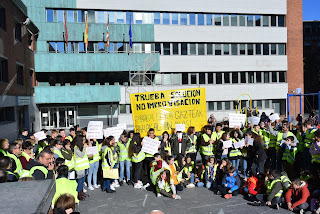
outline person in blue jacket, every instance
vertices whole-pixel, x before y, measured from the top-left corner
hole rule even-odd
[[[240,179],[236,171],[236,167],[232,166],[228,169],[228,174],[226,174],[222,180],[222,185],[218,185],[217,188],[218,190],[217,194],[221,194],[224,198],[228,199],[239,194],[240,185],[241,185]]]

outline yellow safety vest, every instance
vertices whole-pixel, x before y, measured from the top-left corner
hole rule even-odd
[[[114,156],[111,148],[109,147],[107,147],[104,152],[103,154],[102,161],[102,169],[112,169],[114,166],[116,162],[114,160]],[[108,156],[111,162],[111,167],[108,163],[107,159],[105,157],[107,154],[108,152]]]
[[[214,145],[212,144],[210,144],[206,146],[201,146],[200,149],[200,153],[207,156],[213,156]],[[202,135],[203,138],[205,142],[209,142],[208,141],[216,139],[216,135],[215,137],[213,133],[211,136],[211,139],[206,133]]]
[[[128,139],[126,145],[122,144],[124,143],[118,142],[118,144],[120,151],[119,157],[119,161],[130,161],[131,159],[129,157],[128,153],[130,145],[131,139]]]
[[[310,162],[315,163],[320,163],[320,154],[315,154],[317,155],[312,155],[312,161]],[[315,145],[311,145],[313,146],[309,149],[314,149],[316,151]]]
[[[187,152],[190,153],[196,153],[197,152],[196,148],[196,144],[193,144],[197,142],[197,137],[198,136],[194,135],[194,137],[193,141],[189,135],[188,137],[190,141],[191,145],[190,149],[189,147]]]
[[[21,156],[25,157],[25,158],[29,163],[29,161],[31,158],[31,156],[27,154],[27,153],[22,151],[21,154]]]
[[[163,165],[162,164],[162,168],[156,171],[154,171],[155,167],[155,165],[158,163],[155,161],[153,161],[151,165],[150,174],[150,178],[153,184],[156,185],[157,179],[158,177],[164,169]]]
[[[242,154],[240,150],[238,149],[234,149],[234,148],[230,151],[229,156],[229,157],[233,158],[231,157],[238,157],[239,155],[239,159],[242,155]],[[235,140],[237,139],[230,138],[233,142],[234,143],[238,142]]]
[[[283,136],[284,134],[281,130],[279,133],[278,131],[277,140],[277,146],[276,144],[277,151],[280,147],[280,145],[282,140],[286,140],[287,139],[283,139]],[[293,136],[295,135],[291,132],[289,130],[286,137]]]
[[[12,173],[15,173],[19,175],[20,177],[20,173],[21,174],[23,170],[22,165],[20,161],[14,154],[8,153],[7,154],[8,158],[9,157],[14,161],[15,161],[16,168],[14,172]]]
[[[79,171],[87,169],[90,167],[88,157],[86,153],[86,151],[84,147],[85,153],[84,157],[81,158],[76,156],[76,155],[75,151],[73,155],[74,161],[74,169],[75,171]],[[74,148],[78,148],[77,146]]]
[[[275,181],[274,179],[271,183],[268,179],[267,183],[266,188],[267,186],[267,195],[270,195],[271,191],[272,191],[273,187],[275,184],[275,183],[280,182],[282,181],[279,179],[275,179]],[[283,191],[282,188],[275,196],[275,197],[279,197],[279,199],[282,195]]]
[[[54,196],[52,200],[52,204],[54,205],[54,204],[59,197],[64,194],[68,193],[74,196],[75,200],[76,203],[80,203],[79,202],[77,195],[78,197],[77,187],[78,185],[76,181],[74,180],[69,180],[66,178],[58,178],[60,179],[56,179],[56,191]]]

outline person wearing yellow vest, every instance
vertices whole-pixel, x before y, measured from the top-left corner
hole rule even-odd
[[[7,156],[7,151],[9,147],[9,143],[8,139],[0,139],[0,157],[5,156]]]
[[[134,133],[133,137],[130,143],[129,150],[129,158],[131,159],[132,163],[132,171],[133,177],[132,181],[134,182],[134,188],[141,188],[143,185],[142,181],[140,180],[141,178],[141,172],[143,161],[145,158],[145,154],[142,150],[142,147],[143,143],[141,138],[140,133]]]
[[[294,138],[294,143],[297,145],[299,143],[296,137],[293,133],[289,131],[288,121],[283,121],[282,124],[282,131],[274,131],[270,124],[269,127],[269,131],[272,135],[277,137],[276,150],[277,151],[276,160],[277,164],[276,165],[277,169],[281,171],[282,169],[282,155],[283,155],[281,151],[279,151],[280,145],[282,145],[281,143],[286,141],[286,138],[289,136],[293,136]]]
[[[279,204],[281,203],[282,199],[281,199],[283,192],[280,176],[280,171],[276,170],[272,170],[270,174],[266,176],[266,180],[265,184],[267,189],[266,194],[257,194],[256,197],[259,201],[259,202],[248,203],[249,205],[258,206],[266,206],[264,205],[270,206],[270,207],[279,209]]]
[[[70,128],[69,131],[69,136],[64,139],[68,139],[71,143],[73,140],[76,136],[75,129],[74,128]]]
[[[202,134],[201,139],[200,153],[202,158],[202,161],[204,165],[206,164],[209,158],[209,157],[214,155],[213,151],[214,149],[214,144],[216,140],[216,136],[212,133],[212,127],[207,125],[204,128],[204,132],[206,132]]]
[[[24,176],[27,177],[32,176],[36,180],[41,180],[50,179],[54,178],[54,171],[53,171],[55,166],[53,162],[54,158],[54,154],[51,150],[47,149],[43,149],[39,154],[37,159],[35,159],[31,160],[27,167],[27,170],[29,170],[29,176]]]
[[[157,181],[158,177],[163,170],[164,170],[163,161],[162,162],[160,153],[155,153],[154,156],[154,160],[151,164],[150,176],[152,184],[151,186],[152,186],[153,191],[157,193],[157,197],[160,197],[161,195],[159,191],[159,189],[157,185]]]
[[[154,159],[154,158],[152,154],[145,153],[145,158],[143,162],[143,167],[145,171],[145,175],[147,175],[148,179],[148,183],[151,183],[150,176],[150,164]],[[152,128],[150,128],[148,132],[148,137],[153,138],[151,139],[158,140],[159,142],[159,138],[155,136],[155,130]]]
[[[185,165],[183,169],[183,173],[182,175],[185,180],[186,188],[193,188],[195,187],[194,182],[195,182],[194,167],[194,163],[191,158],[190,154],[187,154],[185,158]]]
[[[182,182],[183,184],[184,180],[182,177],[182,172],[179,171],[178,168],[177,164],[175,163],[174,158],[173,156],[168,156],[166,161],[168,165],[165,169],[169,170],[170,172],[171,178],[173,181],[177,191],[182,191],[183,189]]]
[[[239,165],[242,155],[240,149],[244,149],[240,147],[240,148],[235,149],[234,146],[233,146],[229,152],[229,159],[232,163],[232,165],[236,167],[237,171],[239,166]],[[237,129],[233,129],[230,134],[230,138],[233,142],[233,144],[237,142],[241,141],[241,132]]]
[[[54,140],[53,145],[53,150],[55,158],[56,159],[60,157],[61,158],[63,158],[63,156],[61,152],[61,150],[63,147],[63,142],[60,140]]]
[[[80,200],[87,195],[83,192],[85,178],[86,178],[87,171],[90,167],[89,163],[89,159],[92,155],[92,154],[88,157],[87,153],[86,152],[86,148],[87,146],[85,137],[82,135],[78,135],[80,136],[76,136],[73,140],[74,146],[75,144],[73,158],[74,156],[74,169],[76,172],[77,184],[78,182],[77,190],[79,198],[79,200]]]
[[[7,173],[7,181],[9,182],[13,182],[18,181],[19,177],[19,175],[18,174],[13,172],[12,167],[12,163],[11,159],[7,156],[3,156],[1,157],[0,158],[0,170],[5,170]]]
[[[68,177],[68,167],[64,165],[62,165],[58,167],[57,172],[58,176],[56,179],[56,191],[54,196],[52,200],[52,204],[55,204],[56,200],[62,195],[68,193],[74,196],[76,204],[77,203],[79,203],[79,199],[77,197],[78,194],[76,188],[77,190],[77,182],[74,180],[69,180]]]
[[[313,169],[320,169],[320,132],[318,129],[314,134],[314,141],[311,145],[309,150],[312,157],[312,163]]]
[[[292,179],[292,178],[297,177],[295,176],[299,174],[295,172],[295,168],[294,164],[295,162],[295,158],[297,151],[298,151],[295,143],[293,142],[294,140],[293,136],[288,136],[285,143],[282,144],[281,149],[283,152],[282,160],[282,164],[284,168],[284,170],[288,175],[288,177]]]
[[[18,157],[20,156],[22,148],[21,147],[18,143],[15,142],[11,144],[10,143],[8,151],[7,156],[11,158],[12,162],[12,166],[13,172],[18,174],[19,175],[21,174],[23,170],[22,165]]]
[[[63,142],[63,148],[61,149],[61,153],[63,157],[65,160],[65,165],[68,166],[69,171],[71,171],[74,167],[74,162],[73,153],[71,147],[71,142],[67,139],[66,138]]]
[[[88,189],[90,190],[94,190],[95,187],[97,189],[101,186],[97,184],[97,175],[99,166],[100,154],[101,146],[96,139],[91,140],[89,139],[88,141],[89,145],[87,146],[92,147],[96,147],[97,153],[92,156],[89,160],[90,167],[89,167],[87,179],[88,185]],[[91,180],[92,182],[93,180],[93,186],[92,184]]]
[[[187,133],[188,135],[187,152],[188,155],[190,155],[191,159],[194,163],[196,162],[197,150],[197,139],[195,127],[191,126],[188,129]]]
[[[171,143],[169,137],[169,133],[166,131],[164,131],[162,135],[162,139],[160,145],[160,152],[162,155],[164,151],[167,151],[168,153],[168,155],[172,155],[172,148]]]
[[[306,128],[307,129],[305,133],[304,144],[303,158],[304,162],[304,168],[310,170],[312,161],[312,158],[310,152],[311,145],[313,141],[314,137],[314,134],[317,130],[317,128],[313,126],[313,122],[310,120],[306,120],[304,124]]]
[[[33,148],[34,148],[31,142],[27,140],[28,141],[23,142],[22,145],[22,149],[21,156],[19,158],[22,165],[23,169],[26,169],[27,166],[32,159],[34,159],[34,157]]]
[[[171,178],[171,174],[169,170],[168,169],[164,169],[166,170],[162,171],[157,180],[159,191],[161,196],[162,195],[171,198],[176,199],[180,199],[182,198],[178,195],[177,194],[173,179]]]
[[[218,183],[216,179],[216,177],[218,169],[218,165],[219,165],[214,157],[210,157],[205,167],[204,172],[203,178],[204,182],[205,183],[202,185],[199,183],[198,182],[198,186],[204,186],[208,189],[212,189],[212,190],[217,188]]]
[[[127,182],[128,184],[132,184],[132,182],[130,179],[130,170],[131,160],[129,157],[129,148],[131,140],[132,139],[128,139],[124,132],[120,137],[120,141],[118,142],[118,146],[120,151],[119,156],[120,174],[119,178],[120,182],[119,182],[121,187],[122,186],[124,181],[124,172],[126,168],[126,174]]]
[[[115,142],[115,138],[113,136],[109,136],[103,141],[101,150],[102,152],[102,170],[108,170],[113,169],[116,163],[116,161],[113,154],[112,147],[113,147]],[[108,193],[114,193],[116,192],[114,188],[115,187],[110,186],[113,181],[114,180],[109,178],[105,178],[104,177],[103,182],[102,190],[107,192]]]

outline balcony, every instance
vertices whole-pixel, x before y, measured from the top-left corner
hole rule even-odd
[[[119,102],[121,98],[120,89],[120,85],[97,85],[99,84],[94,85],[86,84],[76,85],[72,85],[61,86],[58,84],[55,86],[35,86],[35,104],[54,103],[81,103],[104,102]]]

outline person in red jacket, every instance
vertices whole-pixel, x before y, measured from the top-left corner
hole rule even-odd
[[[241,193],[249,196],[250,197],[257,195],[259,193],[261,193],[264,186],[265,176],[264,174],[258,174],[251,177],[246,181],[244,186],[242,187],[241,192]]]
[[[308,199],[310,195],[310,192],[309,192],[307,183],[304,181],[302,181],[298,178],[292,182],[292,186],[289,189],[285,195],[285,199],[289,210],[295,212],[299,212],[301,213],[309,207],[309,205],[307,202]]]

